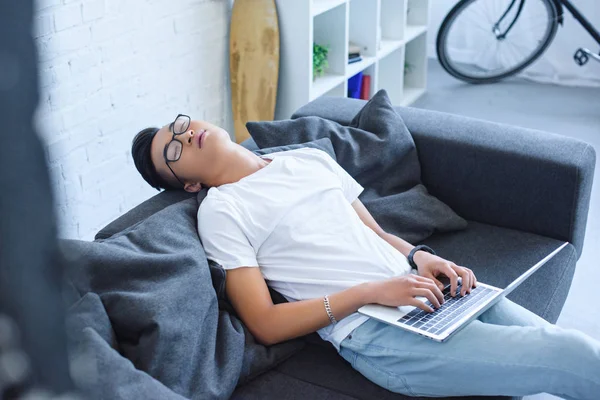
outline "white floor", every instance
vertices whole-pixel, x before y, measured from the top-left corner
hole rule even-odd
[[[567,328],[577,329],[600,341],[600,307],[593,305],[598,304],[597,295],[600,284],[600,106],[600,88],[579,88],[540,84],[516,78],[490,85],[470,85],[457,80],[446,73],[435,59],[429,59],[428,92],[412,106],[457,114],[488,120],[542,130],[576,138],[590,143],[596,149],[597,159],[594,182],[583,251],[577,266],[570,292],[557,325]],[[526,397],[527,400],[549,400],[558,398],[547,394]]]

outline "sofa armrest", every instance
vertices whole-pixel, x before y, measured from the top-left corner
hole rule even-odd
[[[589,208],[596,156],[593,147],[584,142],[560,135],[444,113],[407,107],[396,107],[412,135],[416,145],[421,166],[422,181],[430,193],[448,205],[465,219],[521,230],[571,242],[581,256]],[[364,104],[364,100],[328,97],[322,97],[297,110],[291,118],[313,115],[330,119],[347,126]]]

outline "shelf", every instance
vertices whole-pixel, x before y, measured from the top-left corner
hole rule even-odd
[[[427,65],[426,35],[422,34],[405,45],[405,59],[404,63],[405,67],[404,77],[404,96],[402,103],[410,104],[415,101],[417,97],[421,95],[427,85],[426,79]]]
[[[404,48],[402,47],[394,51],[393,51],[377,63],[378,75],[378,85],[377,90],[382,89],[386,90],[392,104],[401,104],[403,99],[404,75],[404,64],[405,55]]]
[[[322,46],[326,46],[329,50],[327,55],[328,67],[324,72],[335,75],[345,75],[348,56],[348,42],[346,29],[347,7],[343,6],[339,6],[331,9],[326,12],[314,17],[312,26],[313,28],[313,42]]]
[[[312,83],[312,87],[310,95],[310,101],[319,97],[325,93],[332,89],[341,83],[343,83],[346,79],[344,75],[326,73],[322,76],[315,79]]]
[[[366,68],[375,63],[376,59],[376,57],[374,57],[362,56],[363,59],[361,61],[350,64],[348,64],[347,69],[346,77],[349,78],[353,77],[353,76],[362,71]]]
[[[325,97],[347,97],[347,84],[348,83],[344,82],[325,92],[322,96]]]
[[[405,30],[405,42],[407,43],[427,31],[427,26],[423,25],[406,25]]]
[[[361,72],[370,77],[370,96],[381,89],[385,89],[394,105],[411,103],[424,93],[427,86],[427,49],[430,23],[429,12],[434,0],[275,0],[280,31],[281,49],[277,101],[275,113],[275,119],[286,119],[307,103],[323,96],[348,97],[348,80]],[[329,49],[327,57],[328,65],[323,76],[313,80],[313,43],[325,46]],[[349,65],[348,56],[350,42],[360,47],[361,61]]]
[[[429,19],[429,9],[432,1],[424,0],[408,0],[407,7],[407,18],[405,22],[406,26],[413,25],[428,25]]]
[[[415,102],[415,101],[425,93],[426,89],[424,88],[420,88],[404,87],[403,92],[403,98],[401,104],[403,106],[408,106]]]
[[[347,0],[312,0],[312,15],[313,17],[320,14],[324,13],[330,10],[347,2]]]
[[[404,41],[402,40],[390,40],[382,39],[380,48],[377,53],[377,59],[380,59],[386,56],[396,50],[400,48],[404,45]]]
[[[406,18],[407,16],[407,0],[380,0],[380,13],[379,24],[381,31],[381,38],[385,38],[388,40],[404,40],[404,28],[407,22]],[[372,1],[372,3],[376,3],[376,1]]]
[[[360,52],[362,56],[372,57],[376,57],[379,17],[379,10],[375,0],[351,0],[349,4],[349,22],[348,30],[349,40],[361,48]]]

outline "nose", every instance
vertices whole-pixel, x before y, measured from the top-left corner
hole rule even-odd
[[[188,144],[192,145],[192,140],[195,134],[196,134],[194,130],[192,129],[191,129],[186,133],[187,137],[187,140]]]

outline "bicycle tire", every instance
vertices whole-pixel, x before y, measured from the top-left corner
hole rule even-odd
[[[436,40],[436,50],[439,62],[446,72],[460,80],[470,83],[493,83],[513,75],[521,71],[527,67],[543,54],[555,37],[558,27],[558,12],[554,3],[552,0],[541,0],[550,8],[552,16],[549,20],[550,29],[542,41],[542,45],[538,47],[534,53],[522,62],[514,67],[493,76],[483,77],[470,76],[463,73],[452,66],[452,62],[448,58],[446,48],[446,40],[451,27],[457,16],[469,5],[479,0],[462,0],[452,8],[443,21],[438,32]]]

